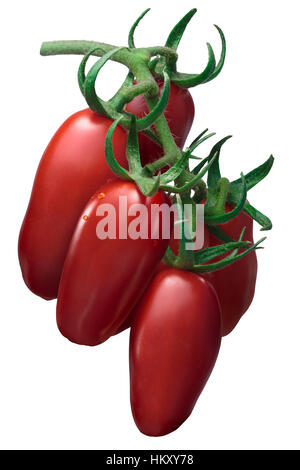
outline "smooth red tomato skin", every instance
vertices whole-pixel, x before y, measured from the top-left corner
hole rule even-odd
[[[72,238],[64,266],[59,289],[57,308],[57,324],[62,334],[75,343],[93,346],[103,342],[115,333],[130,313],[144,291],[167,247],[169,240],[160,238],[156,240],[148,239],[119,239],[118,235],[119,219],[119,196],[127,196],[128,208],[133,204],[145,204],[149,215],[149,232],[151,227],[150,218],[152,204],[158,204],[169,203],[165,193],[159,191],[155,196],[146,198],[133,182],[117,181],[102,186],[90,200],[83,211]],[[103,203],[114,205],[116,212],[117,238],[101,240],[96,236],[96,227],[100,220],[96,213],[98,206]],[[97,198],[99,194],[106,196],[101,199]],[[135,218],[131,216],[129,222]]]
[[[116,178],[105,162],[104,143],[105,136],[112,121],[96,114],[87,109],[78,112],[67,119],[53,137],[45,151],[38,168],[28,208],[24,219],[19,238],[19,258],[24,281],[32,292],[48,300],[56,298],[61,274],[64,261],[72,234],[79,216],[87,201],[98,188],[109,180]],[[126,132],[117,127],[113,142],[115,154],[121,165],[126,165]]]
[[[257,273],[257,258],[254,250],[243,258],[232,264],[218,271],[210,273],[209,280],[215,289],[219,299],[222,313],[222,336],[228,335],[235,327],[252,302],[254,296]],[[244,239],[253,243],[253,219],[245,213],[243,211],[238,217],[226,223],[221,225],[222,230],[234,239],[238,239],[243,228],[246,227]],[[210,235],[210,245],[214,246],[221,243],[214,236]],[[228,205],[227,210],[232,209]]]
[[[182,89],[171,83],[169,100],[164,113],[169,125],[171,131],[176,143],[179,148],[183,148],[193,122],[195,110],[193,100],[190,92],[186,89]],[[152,162],[164,154],[162,148],[146,136],[140,133],[139,138],[140,150],[142,162],[144,164]],[[135,98],[126,106],[126,110],[140,117],[144,117],[149,111],[143,96],[141,95]],[[158,84],[161,93],[164,84],[159,80]]]
[[[218,300],[214,290],[208,282],[193,273],[170,268],[159,273],[150,284],[139,306],[131,329],[130,342],[130,374],[131,406],[134,419],[141,432],[150,436],[159,436],[167,434],[175,430],[187,419],[208,379],[216,361],[221,341],[221,316]]]

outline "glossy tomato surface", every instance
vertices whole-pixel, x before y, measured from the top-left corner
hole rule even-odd
[[[229,334],[235,327],[242,316],[248,309],[254,297],[257,273],[257,258],[254,250],[233,264],[218,271],[209,273],[209,280],[214,287],[218,296],[220,302],[222,313],[222,332],[223,336]],[[253,219],[243,212],[234,219],[220,226],[229,236],[236,240],[238,239],[243,228],[246,227],[245,233],[243,239],[253,243]],[[212,235],[210,235],[210,245],[214,246],[222,243]],[[233,207],[227,206],[228,211]]]
[[[150,217],[152,205],[168,204],[168,199],[164,193],[159,191],[154,197],[145,197],[138,189],[134,183],[119,180],[102,186],[90,200],[82,213],[72,238],[66,259],[59,289],[57,308],[57,323],[61,333],[73,342],[93,346],[105,341],[108,337],[115,333],[130,313],[144,291],[167,247],[169,239],[163,239],[160,231],[158,239],[142,238],[133,239],[129,237],[122,239],[120,235],[121,226],[125,225],[126,231],[136,219],[133,214],[129,214],[127,221],[119,221],[120,217],[125,215],[124,197],[126,199],[128,209],[132,210],[135,204],[142,204],[146,211],[142,218],[146,220],[148,232],[160,222],[161,216]],[[99,211],[112,209],[116,212],[115,238],[99,239],[97,235],[99,228],[99,223],[103,223],[107,214],[102,217]],[[120,197],[122,201],[122,206],[119,210]]]
[[[192,97],[190,93],[187,89],[182,89],[171,83],[169,100],[164,113],[175,141],[179,148],[183,148],[193,122],[194,116],[194,105]],[[162,148],[146,136],[140,133],[139,140],[142,163],[144,164],[152,162],[164,154]],[[143,96],[141,95],[135,98],[127,105],[126,110],[140,117],[144,117],[149,111]],[[163,87],[163,83],[159,81],[158,83],[160,92],[161,93]]]
[[[38,168],[28,208],[24,219],[19,238],[19,258],[24,280],[28,287],[36,294],[48,300],[56,298],[63,265],[70,241],[79,216],[87,201],[102,184],[115,177],[105,162],[104,141],[108,129],[112,121],[96,114],[87,109],[73,115],[66,120],[53,137],[45,151]],[[114,136],[113,143],[115,154],[121,165],[126,166],[126,133],[122,128],[117,128]]]
[[[131,406],[134,419],[141,432],[151,436],[160,436],[172,432],[182,424],[190,414],[213,369],[219,350],[221,339],[221,316],[218,300],[214,290],[208,282],[193,273],[170,268],[157,274],[150,284],[139,305],[132,325],[130,339],[130,376]]]

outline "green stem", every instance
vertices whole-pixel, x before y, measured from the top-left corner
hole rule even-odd
[[[217,216],[224,213],[225,209],[225,205],[227,200],[230,184],[229,180],[226,178],[220,178],[217,184],[216,188],[213,192],[209,192],[209,197],[207,202],[206,211],[206,215],[213,216]]]
[[[214,214],[217,215],[224,212],[228,194],[230,183],[228,179],[226,178],[221,178],[218,183],[217,194],[217,198],[216,203],[214,207]]]
[[[188,170],[184,170],[180,176],[181,177],[177,178],[176,182],[179,187],[188,182],[193,181],[194,177],[193,173],[189,172]],[[206,184],[203,179],[199,179],[196,185],[192,188],[194,189],[196,194],[198,194],[198,199],[201,194],[201,202],[206,195]]]
[[[170,165],[170,160],[174,158],[169,155],[164,155],[164,156],[160,158],[149,164],[147,164],[147,168],[152,172],[152,174],[156,173],[156,171],[161,169],[165,167]]]
[[[85,55],[92,49],[97,47],[103,50],[103,52],[97,50],[93,55],[100,57],[106,53],[116,48],[116,46],[105,43],[95,41],[77,40],[63,40],[57,41],[44,42],[41,47],[40,52],[41,56],[60,55],[66,55],[70,54],[75,55]],[[164,56],[168,62],[176,62],[178,55],[174,50],[168,47],[155,46],[138,50],[144,52],[150,58],[157,55]],[[128,61],[132,55],[132,52],[137,51],[127,48],[114,56],[112,60],[128,66]]]
[[[41,56],[60,55],[66,55],[70,54],[75,55],[84,55],[94,48],[98,47],[102,50],[96,50],[93,55],[101,57],[106,53],[116,48],[116,46],[111,45],[95,41],[75,40],[57,41],[44,42],[41,47],[40,52]],[[129,57],[129,49],[123,49],[112,58],[112,60],[126,65]]]
[[[195,193],[193,200],[196,203],[202,203],[202,202],[207,196],[207,188],[206,183],[202,180],[201,179],[195,188],[194,187]]]
[[[175,161],[181,157],[181,152],[175,142],[165,117],[163,113],[155,122],[154,124],[165,154],[165,163],[171,166]],[[153,85],[153,91],[151,90],[144,95],[149,111],[153,110],[158,101],[158,86],[148,67],[148,60],[141,60],[141,55],[137,61],[135,57],[131,62],[130,69],[135,76],[138,82],[152,81]]]
[[[134,49],[125,48],[117,52],[112,58],[112,60],[127,66],[137,79],[137,88],[132,87],[124,91],[136,96],[136,91],[140,91],[140,87],[144,88],[146,82],[148,85],[148,89],[145,93],[145,99],[150,112],[158,102],[158,86],[148,66],[150,58],[157,55],[164,56],[168,64],[175,63],[178,57],[176,51],[168,47],[163,47],[157,46],[148,48]],[[46,42],[42,44],[40,53],[44,56],[66,54],[70,54],[85,55],[94,48],[99,47],[93,55],[100,56],[116,48],[109,44],[91,41],[70,40],[72,41],[58,41]],[[161,115],[154,123],[156,129],[164,151],[168,156],[168,163],[170,166],[182,155],[174,140],[164,115]]]

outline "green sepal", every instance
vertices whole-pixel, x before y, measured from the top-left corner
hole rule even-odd
[[[130,71],[129,71],[122,85],[121,84],[121,88],[124,88],[132,86],[134,81],[134,74]]]
[[[273,165],[274,161],[274,157],[271,155],[264,163],[248,173],[245,177],[247,189],[248,191],[252,188],[266,177],[270,171]],[[272,227],[272,223],[270,219],[254,207],[247,202],[246,202],[244,206],[244,211],[262,227],[261,230],[270,230]],[[241,179],[237,179],[231,183],[228,195],[228,202],[234,204],[236,203],[239,197],[241,190]]]
[[[199,273],[211,272],[216,271],[225,267],[233,263],[242,258],[257,248],[266,238],[265,236],[249,248],[241,253],[233,256],[234,255],[229,255],[229,256],[215,263],[194,265],[192,271]]]
[[[170,182],[175,180],[182,172],[186,167],[189,157],[189,156],[183,153],[182,153],[181,157],[177,160],[173,166],[169,168],[166,172],[161,175],[161,184],[166,184]]]
[[[158,190],[160,186],[160,174],[154,177],[150,174],[148,175],[147,169],[142,167],[140,158],[137,127],[136,122],[137,120],[135,116],[132,116],[127,140],[126,151],[126,155],[129,166],[129,171],[120,166],[115,157],[114,157],[112,140],[114,132],[117,126],[120,122],[121,118],[117,119],[110,127],[107,133],[105,141],[105,155],[107,163],[111,170],[118,176],[123,179],[126,179],[135,182],[143,194],[147,196],[153,196]]]
[[[202,138],[203,134],[204,136],[208,130],[208,128],[205,128],[207,129],[203,129],[205,130],[201,132],[191,143],[188,147],[188,149],[192,148],[192,147],[198,140]]]
[[[197,265],[204,263],[212,259],[229,252],[235,249],[244,248],[249,248],[249,242],[243,241],[232,241],[234,242],[229,242],[215,246],[206,248],[199,251],[200,252],[195,252],[195,260]]]
[[[219,26],[215,25],[214,24],[215,27],[218,31],[221,38],[222,48],[220,58],[216,66],[214,71],[210,76],[205,82],[206,83],[207,83],[217,77],[221,71],[223,67],[225,61],[226,53],[226,40],[223,32]]]
[[[227,222],[238,216],[244,208],[246,201],[247,195],[247,191],[245,178],[241,172],[242,186],[241,191],[238,196],[235,208],[231,211],[222,213],[223,214],[210,214],[213,213],[214,207],[209,207],[205,216],[205,223],[212,225],[219,225]]]
[[[241,231],[240,235],[237,241],[239,242],[243,240],[244,234],[246,230],[246,226],[244,226]],[[233,257],[238,253],[239,249],[237,248],[235,249],[234,249],[230,256]],[[257,247],[258,250],[261,247]],[[252,244],[249,241],[250,245]]]
[[[193,8],[177,23],[170,33],[167,40],[165,44],[166,47],[170,47],[176,51],[179,45],[181,39],[184,33],[186,28],[190,21],[197,11],[197,9]]]
[[[270,219],[254,207],[247,202],[246,202],[244,207],[244,211],[261,226],[261,231],[265,231],[273,229],[272,228],[272,223]]]
[[[112,104],[116,104],[119,98],[118,93],[108,102],[103,101],[96,95],[95,84],[98,74],[107,61],[113,57],[119,50],[124,49],[123,47],[118,47],[103,55],[91,68],[85,77],[85,69],[88,58],[99,48],[94,48],[85,55],[80,65],[78,72],[78,81],[81,89],[90,108],[95,112],[115,120],[121,118],[119,122],[123,127],[130,128],[130,114],[118,112]],[[168,103],[170,91],[170,79],[166,70],[163,71],[164,80],[164,84],[161,96],[157,103],[151,112],[144,117],[137,120],[137,129],[142,130],[146,129],[152,125],[155,121],[164,111]],[[126,78],[126,83],[125,88],[129,85],[133,75],[128,74]]]
[[[106,63],[109,60],[119,51],[125,48],[121,47],[117,47],[103,55],[91,68],[85,77],[85,69],[88,58],[99,48],[92,49],[89,53],[85,55],[80,65],[78,72],[78,79],[79,85],[88,104],[91,110],[101,115],[109,117],[112,119],[117,119],[120,117],[120,113],[115,110],[110,104],[102,100],[97,96],[95,88],[95,83],[99,72]]]
[[[204,166],[209,160],[210,157],[208,156],[204,158],[203,158],[199,164],[191,171],[194,174],[198,174],[198,173]]]
[[[219,214],[225,212],[225,205],[227,197],[229,186],[230,184],[228,179],[224,178],[220,178],[216,185],[212,185],[207,187],[207,196],[205,204],[205,211],[206,215],[214,215]],[[219,152],[217,152],[218,158],[219,156]]]
[[[209,129],[207,129],[201,133],[198,137],[198,138],[193,141],[185,150],[184,153],[191,155],[194,150],[201,144],[208,139],[217,134],[213,132],[209,134],[204,135],[207,131]],[[198,157],[194,157],[192,158],[196,158]]]
[[[210,168],[208,173],[208,177],[207,181],[208,187],[216,187],[221,177],[219,162],[220,152],[222,147],[225,142],[229,140],[232,136],[231,137],[230,135],[225,137],[215,144],[210,153],[213,154],[213,153],[218,152],[218,156],[215,160],[213,165]]]
[[[192,198],[193,202],[194,202],[197,204],[203,203],[203,200],[207,198],[207,187],[205,182],[203,181],[205,180],[201,180],[194,189],[194,194]]]
[[[176,72],[171,73],[171,81],[176,85],[183,88],[189,88],[194,87],[205,82],[211,75],[215,69],[216,64],[215,57],[211,44],[207,43],[208,53],[208,61],[206,66],[202,73],[198,74],[187,74]]]
[[[187,13],[175,26],[170,33],[164,47],[169,47],[176,51],[187,26],[196,12],[198,10],[194,8]],[[158,64],[160,69],[166,65],[166,60],[161,57],[154,57],[149,64],[149,69],[155,74],[156,70],[155,69]],[[175,63],[171,64],[167,64],[169,70],[175,72],[176,72],[176,64]],[[160,75],[159,71],[157,75]]]
[[[163,258],[163,261],[166,265],[171,266],[173,267],[176,260],[176,256],[175,255],[170,247],[171,246],[168,246]]]
[[[266,177],[272,168],[274,161],[274,157],[271,155],[265,162],[244,176],[230,183],[229,190],[227,196],[227,202],[230,204],[235,204],[236,206],[234,210],[225,214],[230,214],[235,217],[239,213],[243,200],[245,200],[242,210],[252,217],[256,221],[262,226],[261,230],[270,230],[272,227],[272,223],[270,219],[248,203],[245,198],[245,184],[247,192]],[[221,177],[219,165],[219,153],[218,155],[208,172],[207,182],[208,188],[208,195],[206,204],[206,208],[210,210],[215,202],[217,185]],[[209,224],[220,224],[228,221],[227,217],[233,217],[225,215],[221,218],[210,219],[208,213],[205,220]],[[222,146],[231,136],[227,136],[219,141],[213,148],[210,153],[210,155],[217,150],[220,150]],[[200,162],[193,170],[194,173],[200,170],[205,164],[209,156]],[[225,241],[220,233],[222,241]]]
[[[203,160],[201,167],[199,170],[211,159],[212,155],[204,160],[191,154],[195,149],[206,140],[215,135],[213,131],[210,134],[204,135],[209,129],[205,129],[197,138],[193,140],[189,147],[184,150],[180,159],[176,161],[174,165],[167,171],[162,175],[161,182],[165,184],[176,179],[186,167],[189,159],[199,160]],[[151,167],[151,163],[149,166]]]
[[[127,139],[126,151],[126,155],[129,166],[129,171],[133,178],[135,174],[141,174],[142,168],[140,157],[139,149],[138,136],[136,122],[136,117],[132,115],[131,123]]]
[[[180,187],[171,186],[167,185],[161,185],[160,188],[171,193],[177,193],[179,194],[188,191],[188,190],[193,188],[206,173],[208,171],[214,160],[217,156],[217,154],[215,154],[210,160],[206,159],[206,166],[203,166],[202,170],[189,181],[187,183]]]
[[[148,138],[152,140],[161,147],[162,147],[161,141],[160,140],[158,136],[151,128],[148,128],[141,131],[141,132],[147,136]]]
[[[226,136],[216,143],[211,150],[208,156],[199,163],[192,171],[194,174],[198,173],[198,172],[209,159],[214,155],[221,150],[221,148],[226,141],[232,137],[233,136]],[[216,173],[218,167],[217,165],[213,166],[215,167],[214,173]],[[217,162],[215,163],[218,163],[218,159],[217,157]]]
[[[226,243],[231,242],[232,242],[236,241],[227,234],[217,225],[208,225],[207,223],[207,227],[210,233],[216,238],[221,241]]]
[[[163,73],[164,80],[164,84],[162,92],[160,98],[155,106],[152,111],[143,118],[137,119],[137,129],[142,130],[147,128],[151,126],[156,120],[164,111],[168,103],[170,92],[170,79],[168,74],[166,70],[164,70]]]
[[[191,153],[195,148],[206,140],[215,135],[215,133],[211,133],[203,137],[207,129],[198,136],[198,140],[195,139],[189,147],[183,152],[181,156],[170,169],[165,172],[161,177],[161,183],[166,184],[176,179],[182,172],[186,168],[188,160],[191,158],[201,159],[198,157],[194,157]]]
[[[148,65],[149,67],[149,69],[154,76],[157,75],[160,77],[160,74],[157,74],[156,70],[155,70],[158,63],[163,63],[160,61],[164,60],[160,57],[156,57],[150,61]],[[165,61],[163,62],[164,66],[165,66]]]
[[[212,49],[209,43],[207,43],[208,48],[209,52],[209,58],[208,63],[204,71],[200,75],[194,74],[186,74],[175,72],[171,75],[171,81],[175,84],[181,87],[185,88],[189,88],[203,83],[207,83],[217,77],[221,71],[223,67],[225,61],[226,53],[226,42],[224,34],[220,27],[216,25],[214,25],[220,35],[222,47],[220,58],[217,64],[216,63],[214,54]]]
[[[207,185],[209,189],[216,188],[221,177],[220,169],[219,164],[220,150],[218,150],[217,153],[217,157],[214,162],[212,166],[210,168],[207,177]]]
[[[203,158],[202,157],[198,157],[193,155],[191,155],[190,154],[189,159],[199,160],[203,160]]]
[[[116,93],[108,102],[113,108],[117,111],[121,113],[122,112],[124,107],[127,102],[123,94],[119,91],[130,87],[133,86],[134,79],[134,75],[129,71],[123,83],[120,88]]]
[[[247,174],[245,176],[247,188],[247,192],[251,189],[266,177],[269,173],[273,165],[274,161],[274,157],[271,155],[265,162],[254,169]],[[230,183],[230,193],[233,194],[240,191],[241,183],[241,179],[238,179]]]
[[[216,154],[216,158],[215,158],[213,163],[210,167],[207,174],[207,198],[205,207],[207,216],[212,215],[218,215],[216,214],[209,214],[208,211],[212,212],[215,208],[215,212],[219,213],[220,211],[224,211],[226,199],[229,188],[229,181],[221,177],[219,163],[220,151],[223,145],[231,136],[226,136],[215,144],[211,150],[208,159],[211,158],[211,155]],[[194,171],[201,167],[205,158],[194,170]],[[223,194],[219,194],[221,185],[223,186],[222,190]],[[225,182],[225,188],[224,190],[224,184]],[[223,200],[218,200],[218,198]]]
[[[105,140],[105,155],[106,161],[109,167],[113,172],[115,174],[121,178],[132,181],[132,178],[127,170],[120,166],[116,159],[114,155],[113,148],[113,143],[112,141],[114,132],[121,120],[120,116],[118,119],[114,121],[108,130]]]
[[[104,51],[99,47],[97,46],[89,51],[89,52],[85,54],[79,66],[77,76],[79,87],[84,97],[84,86],[86,78],[85,71],[86,64],[90,56],[94,54],[97,50],[102,51]]]
[[[132,26],[129,32],[128,39],[128,44],[130,48],[135,48],[134,39],[134,35],[136,28],[142,19],[150,10],[150,8],[147,8],[136,20]]]
[[[152,196],[156,194],[160,187],[160,174],[154,177],[148,177],[144,176],[141,174],[136,174],[138,175],[133,175],[134,180],[143,194],[148,197]]]
[[[191,241],[191,236],[190,236],[191,232],[189,226],[192,222],[185,219],[184,207],[180,195],[175,195],[177,208],[179,220],[177,221],[180,227],[179,252],[175,259],[174,266],[181,269],[187,269],[191,268],[194,264],[194,252],[191,250],[186,250],[186,243]],[[190,237],[188,238],[186,236],[186,231]]]

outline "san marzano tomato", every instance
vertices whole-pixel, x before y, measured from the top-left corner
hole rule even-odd
[[[24,280],[31,291],[48,300],[56,298],[63,265],[70,241],[79,216],[88,200],[100,186],[109,180],[116,178],[105,161],[104,142],[107,131],[113,121],[96,114],[87,109],[73,115],[66,120],[53,137],[45,151],[38,168],[28,208],[24,219],[19,238],[19,258]],[[127,133],[118,127],[115,132],[113,142],[115,153],[121,165],[126,166],[127,162],[125,153]]]
[[[153,436],[159,436],[172,432],[185,421],[190,414],[215,364],[221,341],[221,316],[218,300],[214,290],[208,282],[193,273],[169,268],[158,273],[152,281],[139,305],[132,325],[130,339],[130,371],[131,403],[134,420],[141,432]]]
[[[255,249],[244,257],[232,264],[218,271],[208,273],[209,279],[216,291],[219,299],[222,312],[222,325],[223,336],[229,334],[235,327],[242,316],[248,309],[254,297],[257,273],[257,258]],[[243,239],[253,243],[253,219],[244,212],[241,212],[237,217],[226,223],[221,226],[222,230],[235,240],[239,238],[241,232],[244,227],[246,228]],[[210,246],[219,245],[221,242],[212,235],[210,235]],[[227,205],[225,210],[229,211],[232,207]]]
[[[120,197],[126,198],[128,208],[132,207],[137,204],[142,204],[146,208],[148,233],[151,234],[151,228],[159,223],[161,215],[151,217],[151,207],[155,205],[168,204],[168,198],[161,190],[152,197],[147,197],[142,194],[134,183],[119,180],[105,185],[98,190],[85,207],[72,238],[64,266],[59,289],[57,308],[57,322],[61,333],[73,342],[88,345],[96,345],[102,342],[115,333],[126,319],[143,293],[167,247],[169,239],[163,239],[159,230],[159,239],[120,237]],[[115,238],[98,239],[96,231],[100,220],[98,209],[100,204],[109,204],[115,211]],[[126,230],[135,218],[129,214]]]

